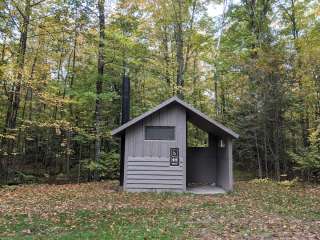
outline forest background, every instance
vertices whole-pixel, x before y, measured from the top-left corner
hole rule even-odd
[[[110,131],[129,118],[137,116],[176,94],[195,107],[239,133],[241,138],[235,141],[234,157],[236,169],[244,171],[261,178],[298,178],[311,181],[319,181],[320,174],[320,5],[318,0],[243,0],[239,2],[199,0],[136,0],[124,1],[106,0],[0,0],[0,184],[13,184],[31,182],[53,182],[86,181],[107,178],[116,179],[119,175],[119,141],[111,137]],[[207,144],[207,139],[198,128],[190,126],[189,141],[191,145],[203,146]],[[130,103],[130,117],[122,111],[124,102]]]

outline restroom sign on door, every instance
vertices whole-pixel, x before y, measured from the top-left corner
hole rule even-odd
[[[170,148],[170,166],[179,166],[179,148]]]

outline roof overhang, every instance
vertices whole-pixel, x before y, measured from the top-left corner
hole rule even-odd
[[[239,138],[239,135],[232,130],[228,128],[220,123],[210,118],[203,113],[193,107],[175,96],[163,102],[154,108],[131,120],[117,128],[110,133],[114,136],[120,136],[126,131],[124,130],[128,128],[139,122],[145,118],[162,109],[174,103],[178,104],[185,108],[186,110],[188,120],[196,126],[208,132],[224,136],[225,135],[229,136],[233,138]]]

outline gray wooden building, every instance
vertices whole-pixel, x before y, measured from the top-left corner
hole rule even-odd
[[[204,185],[220,187],[227,191],[233,190],[233,179],[232,140],[239,137],[234,131],[213,120],[180,99],[176,97],[172,97],[151,110],[133,119],[112,131],[112,136],[123,137],[125,138],[123,159],[124,163],[123,171],[123,188],[127,191],[177,191],[182,192],[187,190],[188,186]],[[208,147],[188,147],[187,136],[188,132],[187,125],[187,120],[208,134]]]

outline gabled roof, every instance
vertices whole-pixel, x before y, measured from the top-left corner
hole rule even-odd
[[[154,108],[129,121],[128,122],[113,130],[111,133],[113,136],[117,136],[124,132],[124,130],[156,112],[170,105],[175,103],[185,108],[187,115],[189,121],[200,128],[208,132],[217,133],[223,135],[228,135],[234,138],[238,138],[240,136],[230,129],[226,127],[220,123],[210,118],[201,112],[185,102],[175,96],[163,102]]]

